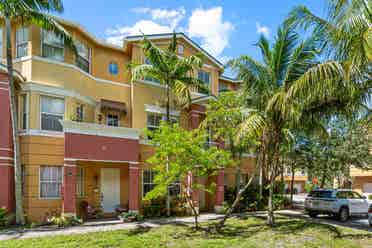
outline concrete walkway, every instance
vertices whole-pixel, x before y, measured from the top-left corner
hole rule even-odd
[[[275,211],[275,214],[277,214],[289,217],[296,218],[300,218],[305,219],[312,222],[317,223],[329,224],[335,226],[340,226],[363,230],[372,232],[372,228],[369,226],[368,219],[364,218],[351,218],[346,222],[341,222],[327,215],[320,215],[316,218],[312,218],[306,214],[305,214],[303,210],[278,210],[280,211]]]
[[[173,218],[168,218],[150,219],[143,222],[127,223],[123,223],[118,220],[96,221],[91,221],[87,222],[80,226],[69,227],[65,228],[58,228],[51,226],[45,226],[41,227],[24,229],[21,228],[9,229],[5,231],[0,231],[0,240],[18,239],[31,238],[35,238],[58,235],[83,234],[93,232],[113,231],[118,230],[133,229],[141,227],[144,228],[152,228],[167,224],[188,224],[194,222],[194,217],[175,217]],[[222,217],[224,215],[210,214],[201,214],[198,218],[200,222],[205,222],[211,220],[215,220]]]

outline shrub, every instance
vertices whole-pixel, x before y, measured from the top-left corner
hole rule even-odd
[[[83,221],[75,216],[71,217],[58,216],[54,216],[48,220],[48,223],[52,225],[56,225],[59,227],[65,227],[81,225],[83,222]]]
[[[310,193],[315,187],[315,185],[314,184],[310,182],[306,182],[304,186],[304,187],[306,193]]]
[[[282,209],[283,208],[290,206],[291,204],[290,198],[281,194],[274,194],[273,197],[273,202],[274,210]]]
[[[143,215],[146,217],[159,217],[164,216],[167,214],[166,203],[166,199],[163,197],[158,197],[160,198],[150,200],[148,201],[144,201],[143,206]],[[183,199],[179,197],[176,197],[171,200],[170,206],[171,208],[171,215],[174,216],[183,216],[187,215],[187,209],[188,211],[187,205]]]
[[[119,217],[125,222],[126,222],[143,221],[144,217],[140,214],[135,212],[124,212],[120,214]]]
[[[372,194],[370,195],[368,195],[368,199],[371,200],[372,200]]]
[[[1,207],[0,210],[0,227],[4,227],[8,225],[9,221],[8,216],[8,212],[6,208]]]

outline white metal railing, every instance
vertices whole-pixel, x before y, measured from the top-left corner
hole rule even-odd
[[[138,129],[122,127],[115,127],[111,126],[92,123],[80,122],[66,120],[62,121],[63,129],[65,133],[73,133],[80,134],[93,135],[111,137],[121,138],[134,139],[138,140],[140,137],[140,132]]]

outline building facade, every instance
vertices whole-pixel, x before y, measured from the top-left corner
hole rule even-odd
[[[98,40],[77,24],[62,20],[60,22],[73,37],[77,45],[77,54],[67,47],[59,37],[36,26],[14,23],[12,36],[19,119],[17,130],[20,138],[24,208],[28,221],[41,221],[52,215],[67,214],[79,214],[81,202],[85,201],[94,206],[100,206],[106,214],[113,212],[116,206],[121,205],[132,211],[141,211],[142,196],[154,187],[152,171],[145,162],[152,153],[152,148],[140,131],[145,128],[156,129],[165,113],[164,105],[165,89],[152,79],[145,79],[132,83],[128,63],[147,63],[140,44],[143,37],[137,36],[127,37],[121,46],[115,46]],[[0,205],[14,210],[14,183],[12,130],[9,103],[8,81],[5,68],[0,68],[0,186],[2,190],[0,196]],[[210,89],[211,95],[218,96],[219,90],[236,90],[237,82],[222,75],[223,67],[220,62],[201,48],[184,34],[179,33],[177,51],[180,57],[202,52],[204,58],[202,71],[195,72],[195,76],[203,80]],[[200,210],[211,210],[222,205],[224,198],[224,185],[234,185],[234,169],[220,171],[216,177],[197,179],[207,182],[214,180],[218,187],[215,193],[194,192],[194,199],[198,202]],[[210,97],[194,91],[192,106],[187,109],[172,109],[171,113],[172,119],[179,122],[184,128],[197,128],[205,113],[205,105]],[[147,36],[156,44],[161,47],[169,43],[172,33]],[[248,174],[254,166],[254,157],[246,155],[242,166]],[[1,57],[5,58],[5,29],[0,28]]]

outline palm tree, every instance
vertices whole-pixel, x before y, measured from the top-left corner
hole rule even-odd
[[[6,0],[0,2],[0,13],[5,20],[6,30],[6,58],[8,75],[10,98],[10,103],[12,123],[14,151],[15,188],[16,214],[16,223],[23,225],[25,222],[23,209],[22,192],[22,186],[19,139],[17,133],[18,119],[16,105],[16,98],[14,81],[13,76],[13,68],[12,45],[11,36],[12,22],[18,20],[37,25],[43,28],[54,32],[65,40],[65,44],[70,45],[75,50],[72,39],[66,30],[59,24],[55,18],[46,13],[51,12],[63,12],[63,7],[62,2],[58,0]]]
[[[327,83],[320,87],[316,93],[323,91],[338,91],[341,82],[344,88],[349,88],[350,95],[347,95],[349,102],[355,104],[349,104],[349,108],[345,109],[349,115],[358,114],[370,115],[372,111],[368,107],[368,102],[371,101],[372,91],[371,69],[372,53],[372,8],[371,1],[361,0],[328,0],[328,12],[324,18],[317,16],[304,6],[295,7],[291,12],[288,20],[306,31],[311,31],[319,40],[322,50],[322,56],[326,58],[325,69],[333,72]],[[303,90],[294,87],[292,94],[306,94],[308,89],[312,87],[314,81],[319,79],[322,75],[316,75],[316,72],[322,73],[315,67],[312,74],[299,85]],[[334,103],[338,100],[334,98]]]
[[[177,36],[174,32],[172,39],[167,49],[161,49],[154,44],[144,36],[143,45],[144,54],[149,62],[148,64],[138,64],[140,65],[131,64],[130,67],[132,71],[132,82],[145,78],[151,78],[155,80],[165,87],[166,91],[166,117],[165,121],[169,123],[170,121],[170,114],[171,94],[175,95],[176,99],[181,106],[186,107],[190,105],[191,101],[191,95],[193,91],[200,89],[207,91],[204,86],[203,82],[194,76],[195,71],[199,70],[202,66],[202,59],[200,55],[185,57],[181,57],[176,54],[177,46]]]
[[[254,137],[261,141],[259,153],[261,166],[265,167],[269,185],[269,194],[267,224],[274,225],[273,204],[274,183],[281,170],[280,157],[280,147],[285,141],[288,129],[302,127],[317,123],[318,119],[313,117],[312,113],[316,113],[315,109],[310,112],[312,106],[320,100],[315,97],[297,98],[297,91],[305,80],[312,74],[315,66],[327,68],[333,65],[322,65],[317,62],[317,40],[312,38],[301,41],[290,22],[284,22],[278,29],[275,39],[272,46],[266,37],[261,36],[257,44],[262,56],[262,63],[248,56],[242,56],[229,62],[229,66],[238,73],[238,78],[244,82],[243,89],[246,99],[247,107],[251,108],[250,115],[240,127],[239,136],[244,137],[249,136]],[[326,79],[333,71],[325,70],[322,74]],[[318,87],[324,80],[318,82],[314,87]],[[294,91],[296,87],[296,94],[290,94]]]
[[[178,56],[176,52],[177,48],[177,36],[174,31],[172,39],[167,49],[160,49],[144,36],[143,45],[144,54],[149,62],[148,64],[130,65],[130,69],[132,70],[132,83],[140,79],[146,78],[150,78],[155,80],[165,87],[166,93],[166,112],[165,121],[167,124],[171,124],[170,114],[171,94],[175,95],[177,102],[183,107],[188,107],[191,103],[191,97],[192,91],[199,89],[206,91],[203,82],[197,78],[193,77],[194,73],[202,67],[202,59],[199,55],[186,57],[186,58]],[[167,197],[167,215],[170,216],[170,196],[168,190]]]

